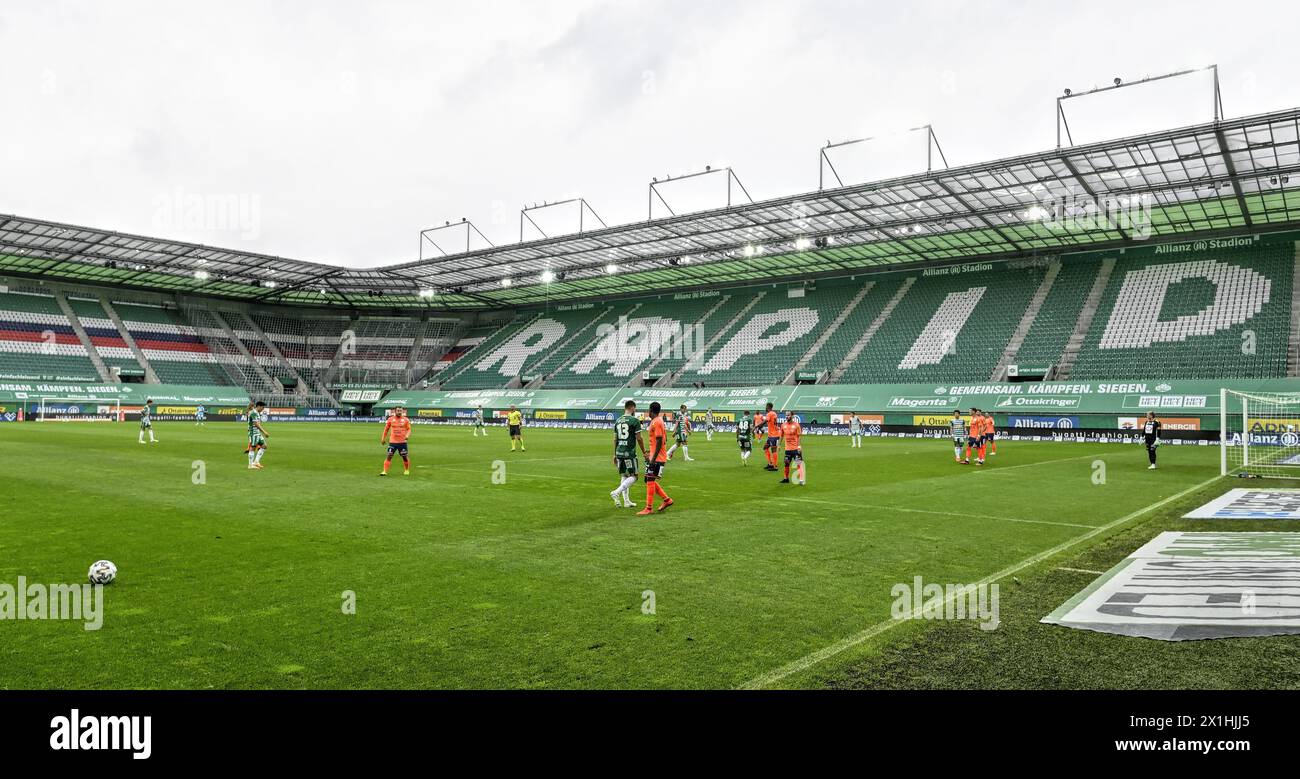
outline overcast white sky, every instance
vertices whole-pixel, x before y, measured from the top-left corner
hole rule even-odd
[[[932,123],[953,166],[1048,149],[1054,145],[1053,98],[1061,92],[1218,62],[1227,114],[1237,116],[1300,105],[1296,47],[1300,2],[951,2],[877,3],[824,0],[708,0],[422,3],[372,2],[69,2],[6,0],[0,7],[0,89],[6,111],[0,127],[0,212],[353,266],[415,260],[419,229],[468,216],[497,244],[518,240],[520,206],[582,194],[610,225],[645,219],[649,178],[730,163],[755,199],[810,191],[817,186],[817,149],[826,142]],[[1069,102],[1071,123],[1080,142],[1210,119],[1209,80],[1191,78]],[[917,135],[846,150],[836,163],[845,179],[862,181],[922,168],[925,150]],[[676,209],[722,204],[722,181],[664,191]],[[538,216],[552,234],[577,227],[573,210]]]

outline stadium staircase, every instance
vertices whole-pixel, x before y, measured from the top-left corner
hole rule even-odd
[[[63,291],[55,290],[53,296],[60,309],[68,320],[71,327],[84,348],[90,361],[100,376],[100,380],[106,383],[120,383],[120,378],[118,374],[110,370],[100,355],[97,349]]]
[[[243,387],[253,395],[260,395],[271,391],[270,377],[262,370],[230,329],[228,324],[216,311],[200,308],[185,308],[183,312],[196,332],[204,341],[215,358],[217,364],[227,375],[233,383]]]
[[[500,374],[475,370],[474,366],[478,357],[490,355],[496,348],[520,331],[540,318],[541,314],[534,312],[527,312],[516,315],[513,319],[456,361],[460,366],[458,370],[454,364],[449,370],[455,371],[452,375],[440,380],[440,389],[445,390],[494,388],[502,385]]]
[[[322,388],[328,388],[335,380],[339,372],[344,356],[343,338],[337,338],[334,342],[333,354],[328,365],[318,380],[319,384]],[[348,321],[344,331],[356,332],[361,318],[354,316]],[[308,338],[309,354],[315,355],[313,339]]]
[[[836,382],[845,374],[848,369],[859,357],[911,288],[916,283],[916,277],[907,277],[899,286],[897,290],[875,317],[857,341],[852,345],[838,364],[831,373],[830,382]]]
[[[684,367],[682,381],[709,386],[742,386],[780,383],[787,376],[789,366],[797,362],[859,292],[864,283],[823,282],[813,286],[791,285],[766,294],[730,332],[726,333],[717,348],[705,354],[702,360]]]
[[[690,356],[685,350],[704,345],[689,343],[687,331],[683,331],[660,355],[654,358],[638,372],[634,372],[631,378],[624,386],[644,386],[643,375],[648,373],[652,375],[669,361],[676,359],[683,360]],[[724,293],[719,295],[718,300],[691,324],[690,334],[698,334],[707,332],[707,324],[734,298],[731,294]]]
[[[737,327],[739,322],[744,321],[752,309],[756,307],[768,293],[764,290],[750,296],[738,294],[733,296],[729,303],[734,301],[739,307],[735,312],[717,332],[707,340],[703,346],[693,354],[679,360],[677,365],[671,367],[654,386],[659,387],[673,386],[675,381],[696,365],[702,363],[704,357],[713,350],[725,335]],[[722,318],[716,315],[725,308],[721,305],[715,312],[715,317]],[[723,315],[731,313],[732,309],[728,308]]]
[[[520,369],[521,385],[523,376],[535,377],[526,384],[530,388],[543,386],[564,369],[575,356],[585,350],[588,344],[594,343],[601,326],[616,323],[618,315],[628,315],[627,309],[611,306],[599,307],[575,312],[556,312],[545,317],[563,323],[567,334],[550,349],[529,358]]]
[[[1020,350],[1059,274],[1062,264],[1058,261],[1054,261],[1048,267],[1043,279],[1030,302],[997,364],[989,378],[991,382],[1005,381],[1008,366],[1014,364]]]
[[[47,294],[41,294],[0,291],[0,374],[14,379],[36,377],[42,380],[67,380],[93,382],[99,378],[96,369],[55,300]]]
[[[630,309],[608,322],[609,329],[596,334],[584,347],[572,355],[567,364],[555,372],[553,380],[548,380],[548,385],[568,388],[624,386],[639,381],[650,365],[675,356],[685,358],[687,350],[693,347],[701,331],[700,322],[720,305],[721,296],[665,295],[633,305]]]
[[[1287,368],[1287,377],[1300,377],[1300,241],[1293,243],[1293,269],[1291,311]]]
[[[307,381],[294,367],[277,345],[257,322],[245,312],[241,311],[231,314],[242,320],[241,324],[246,327],[254,334],[276,362],[276,368],[295,383],[295,395],[310,395],[310,386]],[[283,384],[280,384],[281,392],[283,392]]]
[[[806,369],[814,357],[836,334],[848,318],[854,313],[861,302],[875,286],[875,282],[868,281],[850,300],[796,362],[781,382],[783,384],[793,384],[798,372]]]
[[[1108,257],[1101,262],[1099,271],[1081,308],[1075,324],[1051,378],[1064,380],[1070,378],[1083,343],[1094,319],[1102,296],[1116,263],[1114,258]]]
[[[111,302],[105,297],[100,297],[99,302],[111,323],[117,328],[120,338],[131,352],[139,366],[143,369],[148,383],[162,383],[159,376],[142,349],[138,344],[133,335]]]

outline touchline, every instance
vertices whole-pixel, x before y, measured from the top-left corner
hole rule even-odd
[[[49,742],[51,750],[105,750],[132,751],[132,759],[148,759],[151,755],[151,716],[113,716],[81,715],[78,709],[73,708],[68,716],[57,716],[51,719],[50,725],[52,732]]]

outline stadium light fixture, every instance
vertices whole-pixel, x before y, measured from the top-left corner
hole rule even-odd
[[[805,237],[799,237],[794,243],[794,248],[799,251],[803,251],[811,248],[813,244],[811,240]]]
[[[268,280],[261,283],[265,288],[272,289],[276,288],[276,282]]]
[[[615,274],[618,270],[618,265],[611,263],[605,266],[605,273],[611,275]]]
[[[202,281],[209,279],[209,272],[202,270],[198,270],[193,273],[195,279]]]
[[[1040,221],[1046,219],[1049,215],[1048,209],[1037,205],[1031,207],[1023,212],[1022,217],[1027,220],[1036,221]]]
[[[506,289],[512,285],[512,279],[508,277],[501,278],[501,286]]]
[[[742,255],[747,258],[755,256],[757,249],[753,244],[749,244],[744,247],[742,251]]]
[[[541,282],[548,284],[555,280],[555,274],[548,269],[542,272],[541,277]]]
[[[419,289],[418,296],[421,298],[427,299],[432,298],[435,294],[435,290],[430,288]]]

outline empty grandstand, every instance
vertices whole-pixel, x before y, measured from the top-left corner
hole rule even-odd
[[[1155,371],[1165,378],[1270,379],[1300,374],[1297,234],[1300,199],[1280,168],[1300,164],[1300,111],[1293,110],[890,180],[465,253],[457,261],[423,260],[378,272],[350,270],[0,215],[0,377],[23,380],[230,386],[289,403],[338,406],[346,390],[437,389],[451,390],[765,386],[787,384],[886,384],[1108,379]],[[1138,227],[1112,219],[1062,219],[1035,205],[1083,191],[1099,204],[1112,194],[1137,207]],[[1181,154],[1179,167],[1160,163],[1171,154]]]

